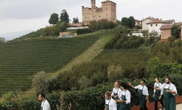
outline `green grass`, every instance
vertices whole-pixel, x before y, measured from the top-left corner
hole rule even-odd
[[[31,85],[32,78],[33,74],[34,74],[40,71],[51,72],[53,72],[61,68],[66,64],[88,48],[96,41],[97,41],[98,37],[94,35],[90,34],[91,35],[86,35],[82,37],[66,39],[44,39],[28,40],[13,42],[9,42],[5,44],[0,45],[0,93],[3,93],[8,91],[23,90],[28,89]]]
[[[113,30],[108,30],[110,31],[99,31],[94,33],[94,35],[91,33],[86,35],[91,36],[95,36],[99,37],[99,39],[85,51],[78,56],[76,57],[62,68],[55,72],[50,74],[49,77],[46,77],[49,79],[57,77],[57,76],[66,71],[70,71],[74,66],[79,65],[83,63],[86,63],[91,61],[101,53],[103,52],[101,51],[103,51],[106,44],[112,39],[113,35]],[[84,37],[82,34],[80,37]]]
[[[117,49],[119,50],[115,49],[117,50],[111,49],[107,49],[103,51],[100,55],[96,57],[95,61],[102,61],[103,63],[114,64],[119,64],[123,66],[123,67],[127,67],[127,64],[133,64],[146,63],[150,57],[150,55],[148,51],[147,50],[137,49]]]

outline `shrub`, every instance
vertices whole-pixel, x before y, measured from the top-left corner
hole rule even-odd
[[[92,31],[96,31],[104,29],[111,29],[117,26],[116,25],[116,24],[110,21],[105,20],[102,20],[98,21],[94,21],[90,22],[89,27],[90,30]]]
[[[42,92],[46,93],[46,92],[50,91],[48,89],[49,86],[47,81],[46,80],[47,75],[44,71],[40,71],[42,72],[39,72],[35,75],[34,76],[32,80],[32,87],[35,88],[35,89],[37,93]]]
[[[86,34],[91,32],[91,30],[89,29],[79,29],[77,31],[76,29],[76,33],[79,35],[82,34]]]
[[[0,105],[0,110],[17,110],[17,104],[15,102],[11,101],[3,101],[5,102],[1,102]]]
[[[86,88],[92,85],[92,83],[91,79],[87,78],[86,76],[82,76],[78,81],[79,86],[80,84],[80,89]]]
[[[173,81],[176,86],[178,91],[179,96],[180,95],[182,95],[182,83],[181,85],[182,78],[182,74],[174,74],[170,75],[170,76],[172,80],[172,83]]]
[[[121,27],[118,27],[119,30],[116,30],[116,31],[113,38],[105,47],[107,49],[134,49],[132,48],[136,49],[143,46],[149,47],[156,43],[158,40],[158,39],[153,37],[149,38],[144,38],[136,36],[131,36],[130,33],[131,33],[129,29]]]
[[[182,74],[182,64],[164,64],[160,62],[158,58],[154,58],[150,60],[149,59],[148,65],[148,69],[149,73],[151,73],[153,75],[160,77],[166,76],[174,74]]]
[[[110,64],[107,69],[108,79],[112,81],[119,79],[118,78],[118,77],[122,77],[123,76],[123,72],[124,72],[122,67],[119,63],[118,65]]]
[[[173,25],[172,30],[171,28],[172,34],[172,36],[176,39],[180,38],[181,29],[180,25]]]
[[[61,110],[79,110],[77,109],[82,110],[102,110],[104,106],[104,94],[108,89],[109,91],[111,87],[107,86],[97,86],[97,87],[85,89],[80,91],[76,91],[64,92],[61,93]]]
[[[34,97],[31,97],[23,99],[18,102],[18,106],[19,110],[40,110],[40,104],[42,104],[35,100],[37,98]]]
[[[135,26],[135,20],[133,16],[131,16],[127,18],[127,17],[122,18],[121,23],[122,25],[127,27],[130,28],[134,28]]]
[[[174,42],[164,42],[160,43],[160,42],[155,45],[151,48],[151,52],[152,56],[156,56],[159,57],[159,58],[161,61],[167,63],[165,62],[170,63],[182,63],[182,41],[176,41]]]

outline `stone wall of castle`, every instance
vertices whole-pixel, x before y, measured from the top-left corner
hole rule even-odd
[[[104,19],[109,21],[116,22],[116,3],[113,2],[109,0],[107,0],[103,2],[102,1],[102,6],[100,8],[96,7],[95,2],[95,0],[91,0],[91,6],[92,4],[91,8],[87,7],[84,7],[83,5],[82,10],[82,20],[84,25],[88,25],[91,21],[98,21]]]

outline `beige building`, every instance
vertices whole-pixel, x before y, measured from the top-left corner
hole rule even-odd
[[[173,25],[171,24],[167,24],[169,25],[164,25],[160,28],[161,32],[161,40],[165,40],[169,39],[172,35],[171,29]]]
[[[149,22],[160,20],[158,18],[148,17],[142,20],[142,30],[144,31],[148,31],[149,30],[148,23],[151,23]]]
[[[104,1],[101,3],[102,5],[100,8],[96,6],[96,0],[91,0],[91,7],[86,7],[82,6],[82,19],[83,25],[87,25],[92,21],[106,20],[114,22],[116,22],[116,3],[113,2],[109,0]]]
[[[161,32],[161,40],[168,40],[171,36],[172,38],[172,31],[171,30],[173,26],[173,24],[168,24],[164,25],[160,28]],[[180,38],[182,41],[182,24],[181,27],[181,31]]]

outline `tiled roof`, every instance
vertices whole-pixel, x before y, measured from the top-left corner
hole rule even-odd
[[[143,21],[148,19],[153,20],[159,20],[159,18],[149,17],[146,18],[141,21]]]
[[[181,25],[182,27],[182,22],[176,22],[175,25]]]
[[[159,29],[164,30],[170,29],[174,26],[172,24],[168,24],[161,26],[161,28]]]
[[[176,21],[172,20],[167,20],[155,19],[157,20],[153,20],[149,23],[146,24],[160,24],[158,23],[167,24],[172,24]]]

